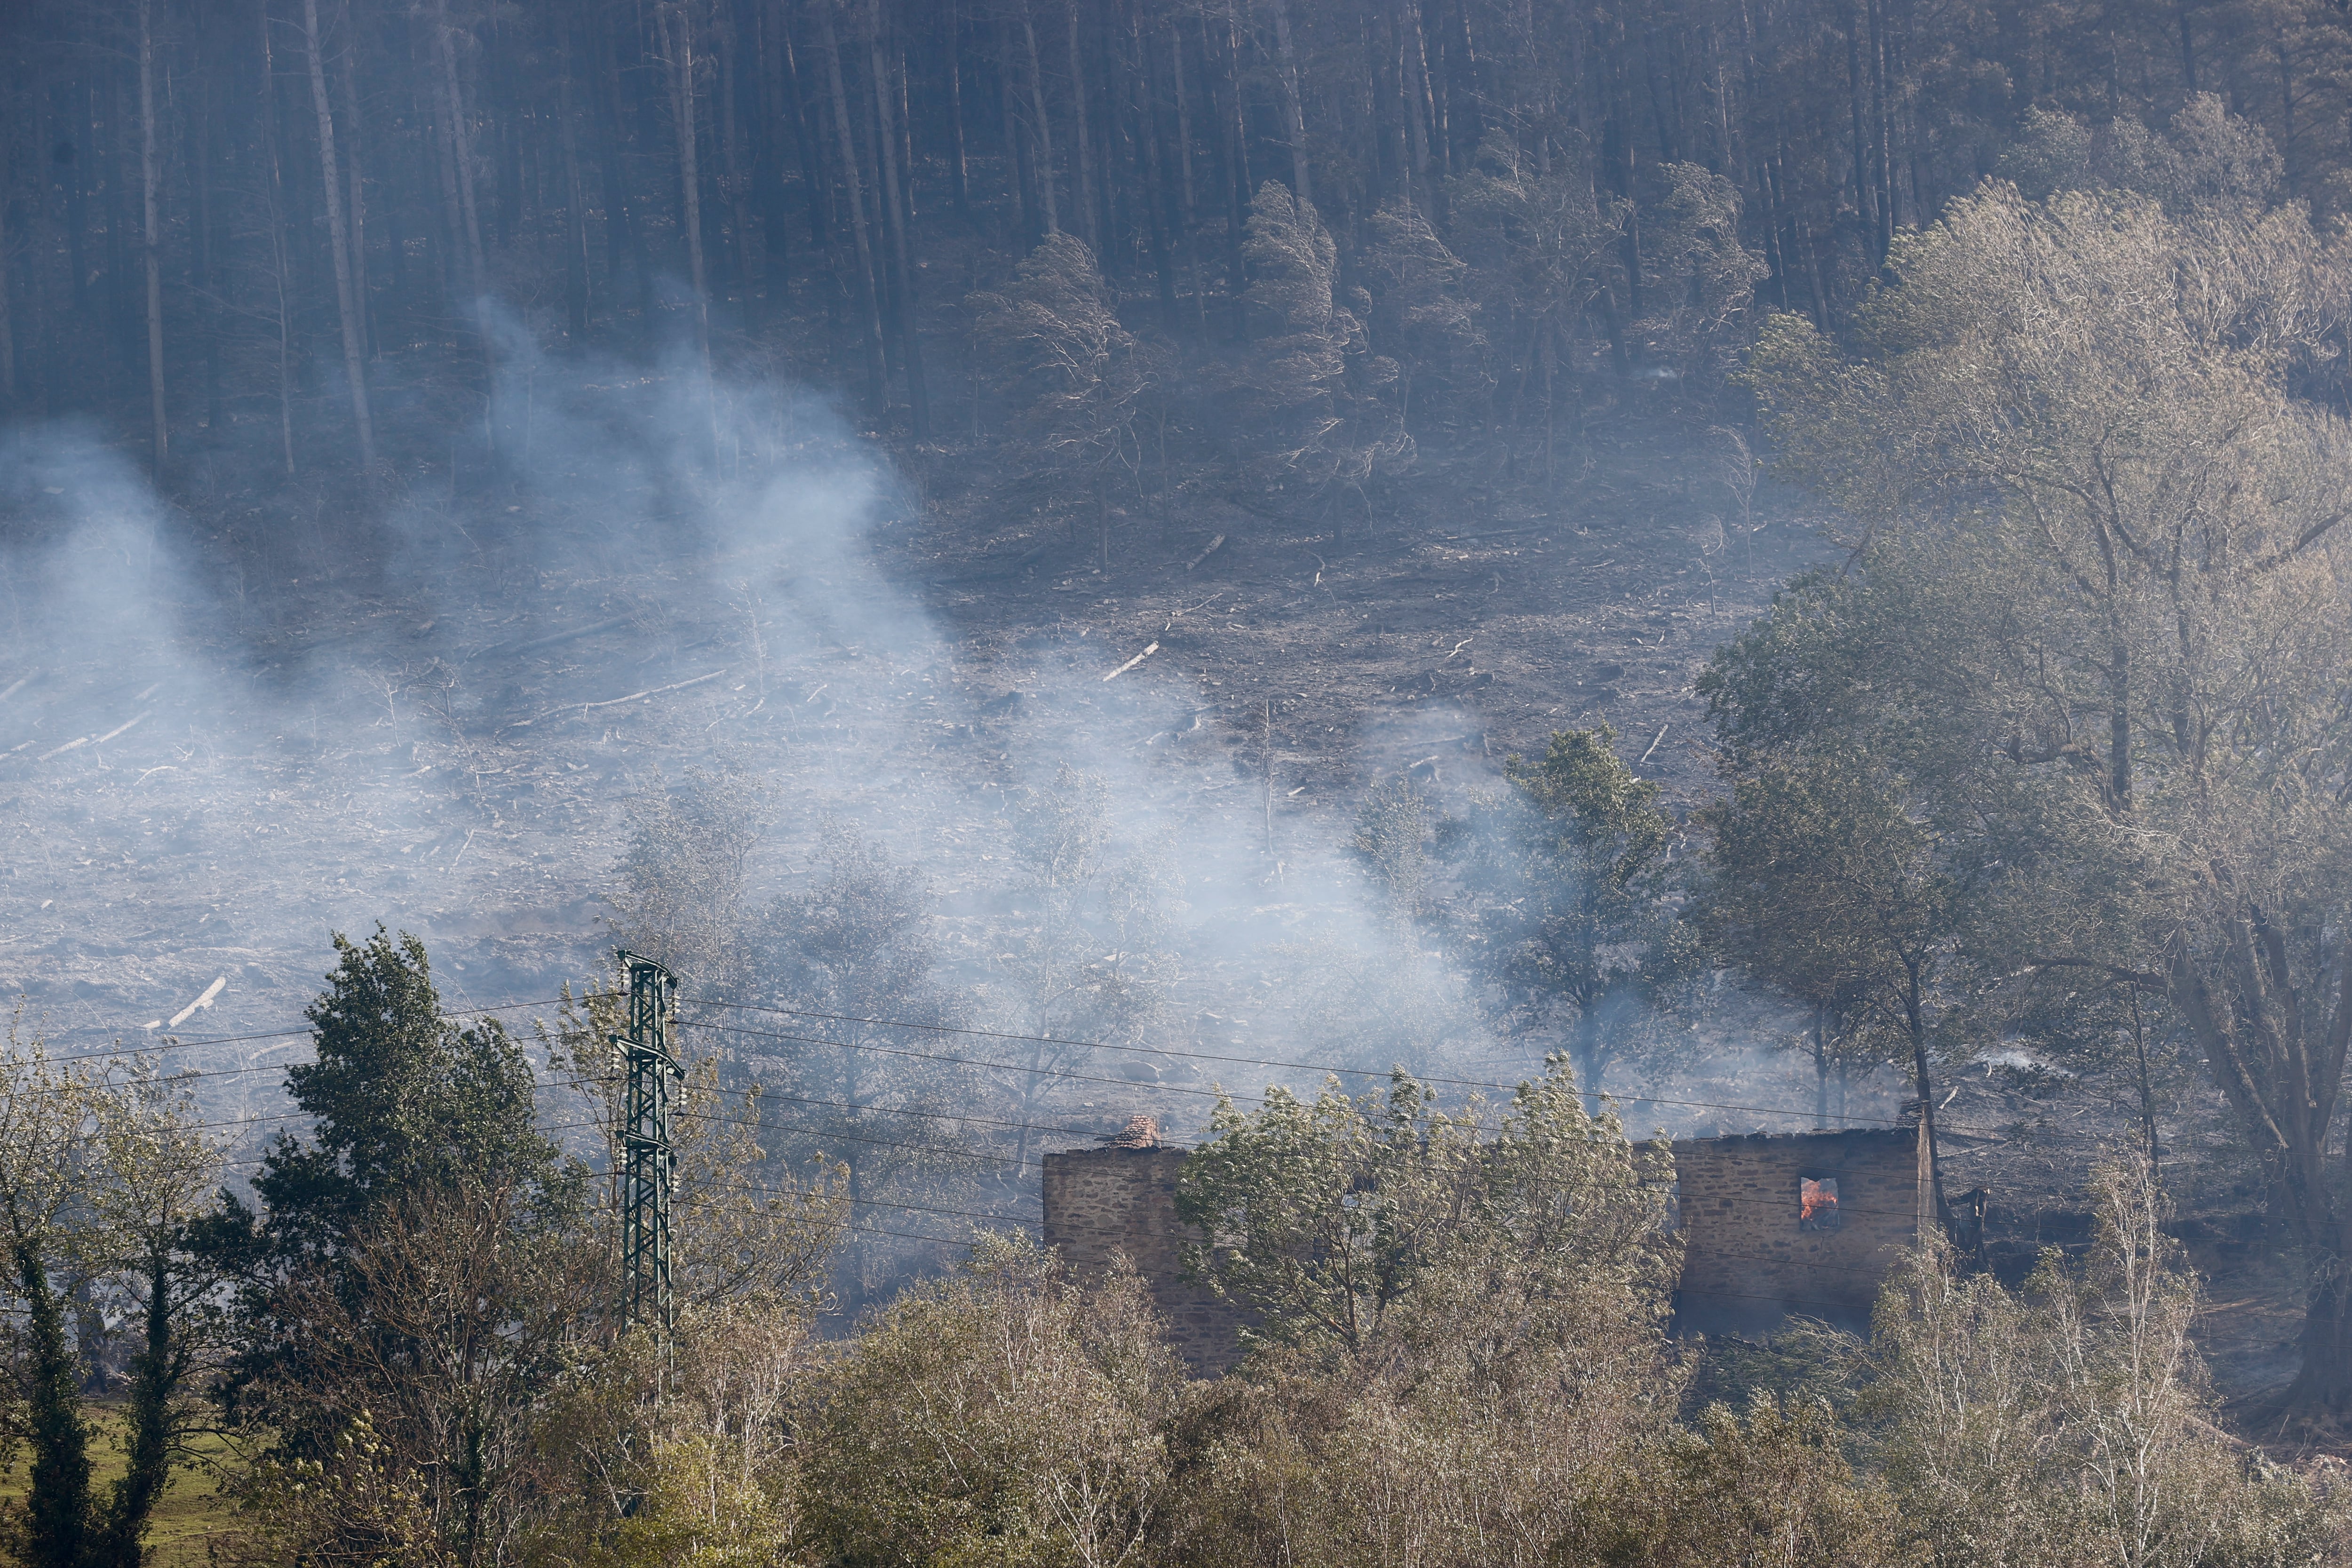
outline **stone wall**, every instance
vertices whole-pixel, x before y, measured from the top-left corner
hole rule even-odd
[[[1683,1331],[1755,1332],[1768,1330],[1793,1312],[1861,1328],[1896,1254],[1915,1240],[1916,1210],[1916,1132],[1906,1130],[1725,1137],[1675,1142],[1678,1223],[1686,1249],[1676,1304],[1676,1327]],[[1173,1195],[1185,1149],[1158,1146],[1091,1148],[1044,1156],[1044,1238],[1078,1273],[1099,1271],[1122,1252],[1144,1278],[1179,1352],[1196,1375],[1215,1376],[1238,1360],[1242,1316],[1206,1288],[1183,1278],[1180,1248],[1188,1233],[1176,1215]],[[1837,1182],[1835,1225],[1801,1221],[1801,1182],[1807,1178]]]
[[[1174,1203],[1176,1178],[1187,1151],[1164,1145],[1150,1147],[1108,1147],[1046,1154],[1044,1158],[1044,1240],[1080,1274],[1106,1269],[1115,1253],[1124,1253],[1146,1281],[1169,1331],[1170,1340],[1197,1376],[1216,1376],[1238,1360],[1241,1315],[1205,1286],[1183,1278],[1180,1247],[1190,1234],[1177,1217]]]
[[[1674,1144],[1685,1260],[1677,1300],[1677,1325],[1685,1331],[1748,1332],[1764,1331],[1791,1312],[1863,1327],[1895,1256],[1916,1240],[1917,1204],[1916,1131],[1901,1129],[1799,1134],[1758,1134],[1683,1142]],[[1838,1184],[1835,1227],[1801,1222],[1801,1182],[1808,1178],[1833,1178]]]

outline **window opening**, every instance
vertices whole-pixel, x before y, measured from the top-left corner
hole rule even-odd
[[[1801,1177],[1799,1230],[1803,1231],[1832,1231],[1841,1228],[1842,1220],[1839,1204],[1839,1179],[1834,1176]]]

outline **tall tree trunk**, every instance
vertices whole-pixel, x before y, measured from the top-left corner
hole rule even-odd
[[[856,140],[848,104],[834,13],[835,0],[814,0],[822,23],[835,135],[855,247],[862,327],[866,335],[869,404],[877,417],[887,411],[887,392],[883,357],[879,295],[873,247],[866,224]]]
[[[13,277],[10,262],[11,239],[7,221],[7,195],[13,187],[11,151],[17,142],[15,125],[16,98],[13,89],[0,89],[0,132],[5,132],[5,143],[0,143],[0,414],[14,410],[18,393]]]
[[[1302,208],[1314,205],[1307,150],[1301,85],[1291,35],[1287,0],[1271,0],[1276,41],[1279,75],[1283,90],[1295,193]]]
[[[733,5],[722,3],[718,11],[724,23],[717,41],[720,71],[719,92],[723,191],[734,229],[739,310],[741,327],[748,330],[757,322],[759,308],[755,292],[755,265],[750,200],[752,184],[741,131],[740,62],[743,50],[739,23]]]
[[[216,442],[226,426],[221,371],[222,306],[214,285],[215,215],[214,194],[218,106],[215,63],[204,58],[211,47],[209,40],[199,40],[194,88],[195,110],[189,119],[188,163],[194,185],[194,203],[191,253],[191,291],[195,300],[204,347],[205,427]],[[7,383],[0,380],[0,401],[8,395]],[[0,309],[5,309],[5,289],[0,289]]]
[[[1025,250],[1045,237],[1037,176],[1030,138],[1022,133],[1016,82],[1022,79],[1013,58],[1012,29],[1000,24],[994,25],[999,83],[998,98],[1004,155],[1019,211],[1019,246]]]
[[[588,331],[591,309],[584,183],[578,152],[574,97],[574,42],[571,26],[565,26],[561,36],[557,110],[564,184],[565,216],[565,286],[568,330],[574,344],[583,343]]]
[[[459,216],[470,312],[486,353],[488,340],[487,270],[474,176],[474,155],[465,93],[457,62],[457,30],[448,19],[447,0],[434,0],[442,78],[441,85]]]
[[[293,302],[284,194],[283,159],[268,0],[261,0],[255,9],[260,35],[260,105],[265,222],[271,255],[277,333],[278,405],[284,469],[289,479],[297,472],[296,451],[291,422]]]
[[[608,284],[618,310],[618,283],[625,271],[634,271],[642,326],[652,326],[650,268],[640,226],[633,218],[624,158],[623,92],[619,78],[616,44],[609,26],[593,28],[591,33],[592,112],[603,194]]]
[[[25,1307],[23,1380],[26,1386],[23,1420],[31,1463],[17,1530],[26,1568],[87,1568],[90,1516],[90,1470],[88,1429],[77,1407],[78,1367],[65,1334],[63,1313],[36,1242],[20,1233],[14,1241],[14,1258]]]
[[[340,142],[348,170],[349,249],[352,287],[363,355],[372,356],[380,350],[380,336],[374,325],[367,262],[367,208],[362,174],[362,125],[353,61],[358,47],[355,39],[340,58],[338,84],[341,90],[348,131]]]
[[[826,183],[822,166],[821,140],[799,76],[796,46],[789,15],[781,8],[784,0],[780,0],[775,29],[778,37],[780,75],[802,170],[812,245],[821,248],[830,246]]]
[[[346,371],[362,467],[372,471],[375,465],[374,443],[366,384],[362,333],[354,296],[350,253],[351,239],[340,187],[341,173],[320,47],[317,0],[301,0],[307,67],[317,126],[318,145]]]
[[[682,0],[663,0],[659,13],[676,140],[676,163],[680,193],[681,227],[687,247],[697,350],[707,378],[711,369],[707,265],[703,243],[698,146],[697,104],[693,78],[695,70],[693,28]]]
[[[169,447],[161,295],[161,232],[159,212],[160,166],[154,121],[154,56],[152,28],[152,0],[138,0],[138,31],[143,261],[147,358],[152,425],[152,465],[159,482],[169,462]]]
[[[1041,204],[1044,234],[1049,237],[1060,231],[1055,194],[1053,142],[1042,84],[1042,69],[1035,37],[1031,0],[1021,0],[1021,24],[1028,69],[1028,85],[1034,134],[1037,150],[1035,177]]]
[[[1214,53],[1217,68],[1211,79],[1212,94],[1219,122],[1219,144],[1223,153],[1226,205],[1228,294],[1235,341],[1247,341],[1248,331],[1245,295],[1247,281],[1244,250],[1244,214],[1252,195],[1245,125],[1243,115],[1237,47],[1230,22],[1217,37],[1218,47],[1213,51],[1208,20],[1203,15],[1201,25],[1204,63]]]
[[[948,24],[948,55],[945,82],[948,98],[948,126],[950,133],[949,167],[951,200],[959,218],[968,225],[974,221],[969,196],[968,158],[962,89],[962,34],[960,5],[950,7]]]
[[[1079,5],[1073,0],[1066,7],[1066,39],[1073,110],[1072,157],[1074,187],[1072,198],[1079,233],[1095,251],[1098,261],[1102,260],[1106,237],[1098,219],[1092,157],[1092,141],[1088,100],[1079,38]]]
[[[901,362],[908,390],[911,433],[920,441],[930,435],[929,405],[916,318],[917,301],[908,235],[908,214],[904,205],[898,166],[899,140],[893,123],[890,76],[881,49],[879,5],[868,5],[867,54],[875,113],[881,202],[895,274],[898,327]]]
[[[142,1568],[142,1537],[169,1481],[172,1436],[172,1403],[186,1373],[187,1356],[173,1331],[171,1255],[160,1241],[152,1246],[143,1264],[148,1291],[143,1344],[132,1360],[131,1397],[124,1414],[130,1439],[123,1473],[115,1481],[104,1512],[103,1525],[91,1568]]]
[[[1201,260],[1197,232],[1198,217],[1190,106],[1183,64],[1183,40],[1172,19],[1165,24],[1171,67],[1171,86],[1174,110],[1179,174],[1178,224],[1192,292],[1194,330],[1205,333],[1205,278]]]

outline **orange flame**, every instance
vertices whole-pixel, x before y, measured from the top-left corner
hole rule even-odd
[[[1817,1215],[1836,1213],[1838,1206],[1838,1200],[1834,1178],[1821,1179],[1801,1178],[1801,1223],[1813,1221]]]

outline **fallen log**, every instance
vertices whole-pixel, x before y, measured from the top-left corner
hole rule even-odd
[[[525,654],[558,646],[566,642],[629,626],[635,618],[630,616],[622,616],[518,642],[496,644],[467,657],[474,659]]]
[[[1227,535],[1219,533],[1187,563],[1185,570],[1189,573],[1199,566],[1225,542]]]
[[[195,1013],[209,1007],[226,986],[226,979],[225,974],[218,977],[194,1001],[171,1017],[164,1026],[168,1028],[176,1028]]]
[[[1642,755],[1637,765],[1645,765],[1663,740],[1670,725],[1662,723],[1660,730],[1648,747]]]
[[[115,729],[94,738],[90,743],[94,744],[102,744],[118,737],[140,722],[150,714],[146,711],[142,711]]]
[[[692,679],[630,694],[615,699],[583,703],[583,712],[602,707],[618,705],[653,696],[686,689],[719,678],[727,672],[722,668]]]
[[[1107,682],[1139,665],[1153,653],[1159,650],[1160,644],[1155,640],[1142,651],[1117,668],[1103,676],[1101,679]]]

